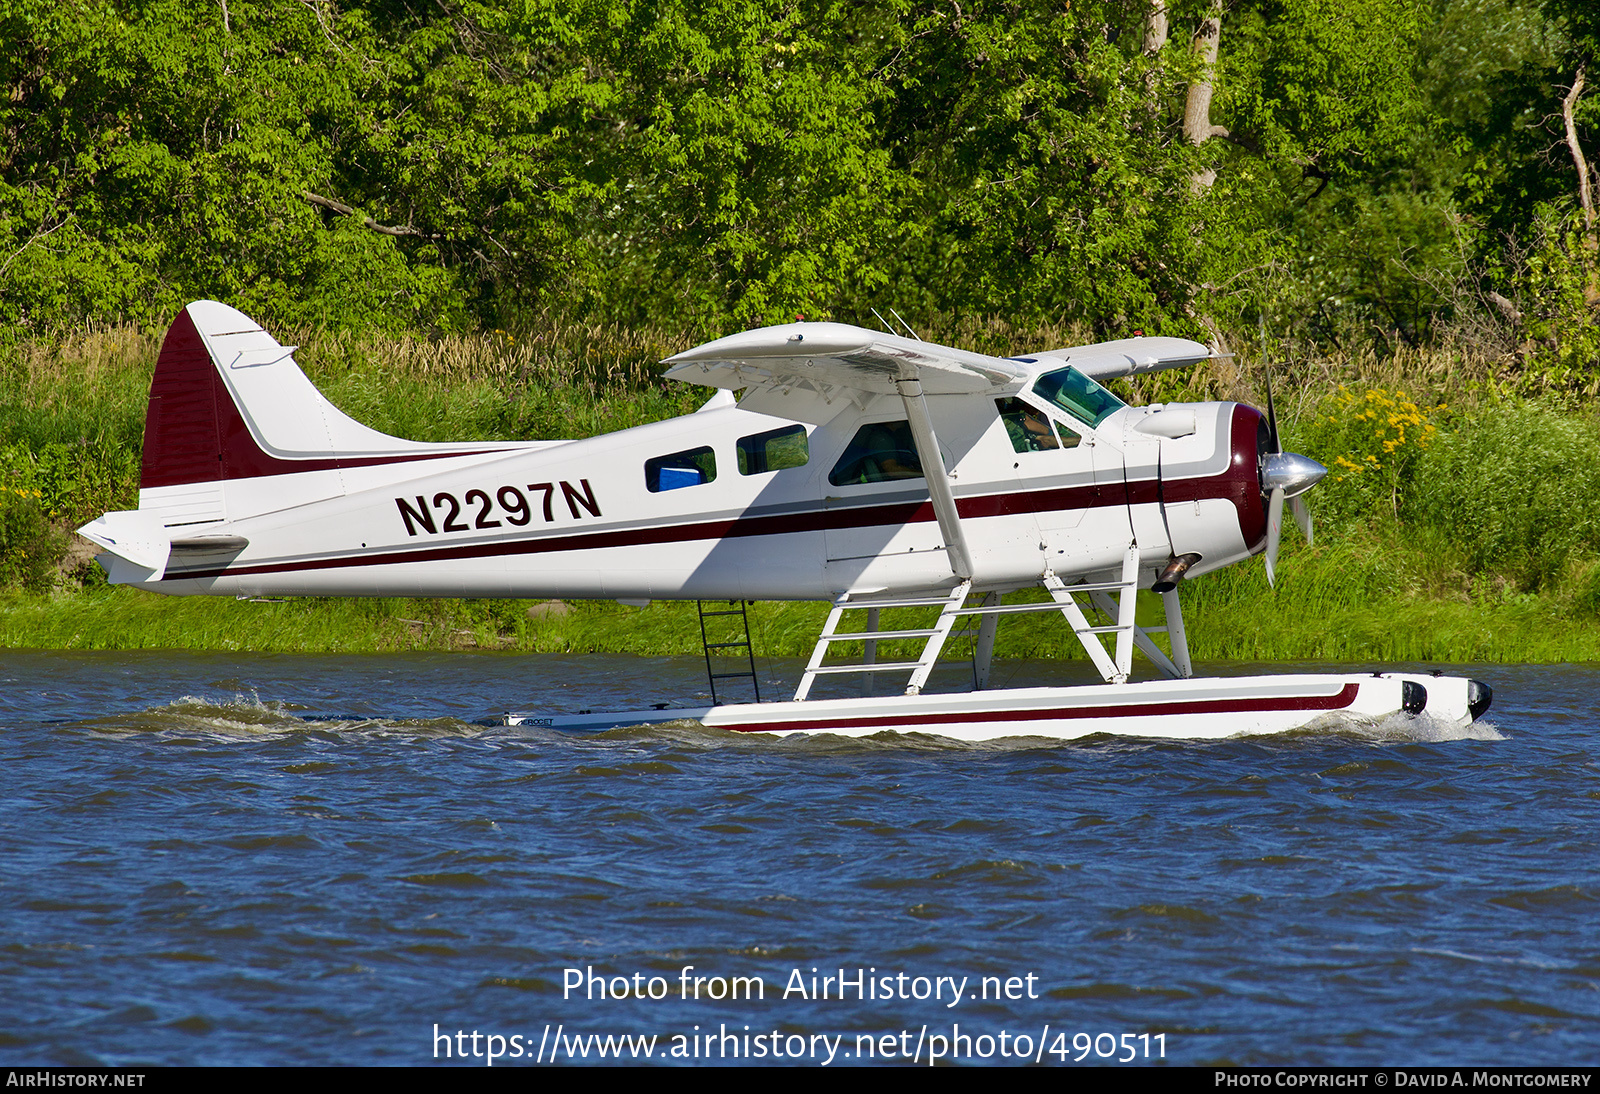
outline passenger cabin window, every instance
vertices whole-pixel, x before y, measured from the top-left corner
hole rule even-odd
[[[1033,392],[1091,427],[1096,427],[1108,416],[1126,405],[1121,400],[1091,379],[1075,369],[1070,367],[1043,374],[1035,383]]]
[[[809,456],[807,435],[803,426],[796,425],[741,438],[736,445],[739,474],[756,475],[806,465]]]
[[[866,424],[860,428],[829,475],[829,482],[836,486],[923,477],[908,421],[901,420]]]
[[[1038,408],[1013,397],[996,400],[1000,417],[1015,451],[1021,453],[1060,449],[1069,449],[1077,446],[1082,438],[1067,428],[1054,426],[1048,415]]]
[[[652,492],[664,492],[708,483],[716,479],[716,463],[713,451],[710,447],[701,447],[650,459],[645,462],[645,474],[647,489]]]

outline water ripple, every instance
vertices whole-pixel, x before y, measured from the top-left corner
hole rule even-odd
[[[547,1021],[626,1033],[729,1026],[878,1033],[941,1023],[1166,1034],[1170,1062],[1484,1064],[1590,1062],[1596,1049],[1600,954],[1591,940],[1600,884],[1600,756],[1593,733],[1600,671],[1570,666],[1473,670],[1496,687],[1496,719],[1466,732],[1411,718],[1370,725],[1335,719],[1292,735],[1198,743],[1099,737],[1067,743],[1022,739],[968,745],[922,734],[771,739],[677,723],[579,736],[478,724],[490,714],[556,695],[570,710],[628,701],[631,678],[686,696],[702,686],[696,659],[469,657],[322,658],[9,653],[0,694],[0,794],[1,1060],[14,1063],[431,1063],[431,1027],[536,1031]],[[992,994],[962,1003],[782,998],[792,973],[990,978]],[[673,989],[667,1000],[564,999],[567,968],[659,978]],[[759,980],[765,1001],[685,997],[678,977],[689,975]]]

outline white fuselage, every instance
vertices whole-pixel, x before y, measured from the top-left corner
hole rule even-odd
[[[500,598],[664,598],[830,599],[840,595],[949,587],[955,581],[923,477],[837,485],[829,480],[862,425],[906,418],[899,396],[882,395],[827,405],[815,394],[796,393],[785,418],[752,412],[719,399],[691,415],[584,440],[483,445],[471,454],[229,480],[214,485],[205,511],[171,531],[247,540],[243,549],[176,548],[162,580],[132,583],[169,594],[441,596]],[[1053,419],[1070,446],[1018,453],[992,398],[930,394],[926,399],[972,551],[975,589],[1016,588],[1036,583],[1047,570],[1067,578],[1119,568],[1130,541],[1138,544],[1145,585],[1173,554],[1200,554],[1192,574],[1238,562],[1257,548],[1238,483],[1255,468],[1241,469],[1236,416],[1255,412],[1226,403],[1120,409],[1093,429],[1026,393],[1019,394]],[[741,471],[740,439],[796,427],[805,420],[805,463],[774,471]],[[649,487],[647,463],[709,448],[698,484]],[[141,509],[180,515],[193,489],[172,485],[141,491]],[[1131,427],[1153,413],[1190,414],[1193,430],[1179,437],[1154,436]]]

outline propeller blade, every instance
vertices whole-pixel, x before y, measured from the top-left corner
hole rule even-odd
[[[1266,570],[1269,586],[1275,584],[1275,568],[1281,535],[1285,493],[1283,487],[1274,487],[1271,492],[1268,516],[1267,541],[1265,556]]]
[[[1308,546],[1313,544],[1313,528],[1311,515],[1302,495],[1297,495],[1290,500],[1291,511],[1296,522],[1305,539]]]
[[[1267,406],[1270,451],[1274,454],[1279,454],[1283,453],[1276,417],[1270,382],[1270,370],[1264,368],[1263,373]]]

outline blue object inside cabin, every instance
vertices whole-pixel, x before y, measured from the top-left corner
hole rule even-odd
[[[705,481],[702,472],[695,468],[671,467],[659,468],[658,491],[667,491],[701,484]]]

